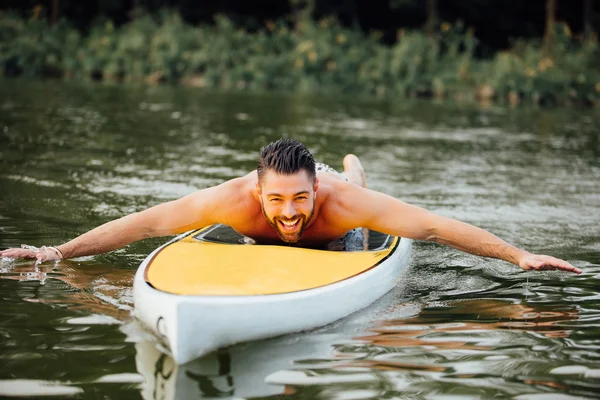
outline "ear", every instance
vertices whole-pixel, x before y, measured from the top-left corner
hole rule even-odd
[[[314,189],[313,187],[315,195],[315,197],[318,190],[319,184],[319,179],[317,178],[315,178]]]
[[[257,181],[255,184],[255,188],[256,192],[260,198],[260,195],[261,197],[262,191],[260,185],[261,184]]]

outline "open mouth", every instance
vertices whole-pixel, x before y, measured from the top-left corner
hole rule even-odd
[[[278,220],[278,223],[280,227],[283,232],[293,232],[299,227],[300,223],[300,218],[299,218],[292,220],[288,221]]]

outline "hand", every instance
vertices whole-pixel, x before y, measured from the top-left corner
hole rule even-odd
[[[4,250],[0,251],[0,256],[8,258],[36,258],[39,263],[51,260],[59,260],[63,258],[61,252],[57,248],[53,247],[42,246],[41,248],[37,248],[33,246],[24,245],[20,248],[11,248]]]
[[[576,273],[577,274],[581,274],[582,270],[573,266],[569,263],[563,260],[553,257],[544,255],[528,254],[521,258],[519,262],[520,267],[525,270],[558,270]]]

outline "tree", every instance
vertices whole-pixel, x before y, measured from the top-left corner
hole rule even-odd
[[[593,33],[592,23],[593,7],[593,0],[583,0],[583,16],[584,36],[586,40],[591,40]]]
[[[546,15],[545,30],[543,42],[543,49],[547,54],[551,53],[553,45],[555,33],[556,17],[556,0],[546,0]]]
[[[426,14],[426,21],[424,25],[424,28],[428,35],[432,36],[437,29],[439,23],[438,0],[427,0],[425,4],[426,4],[425,12]],[[390,7],[395,9],[402,8],[420,8],[422,4],[423,4],[421,0],[391,0]]]
[[[59,0],[52,0],[52,10],[51,15],[50,22],[53,26],[57,21],[58,19],[59,9]]]
[[[425,30],[428,35],[432,36],[435,32],[439,24],[438,9],[438,5],[437,0],[427,0],[426,4],[427,10],[427,19],[425,25]]]
[[[314,10],[315,6],[315,0],[289,0],[294,18],[295,25],[295,29],[297,32],[301,31],[304,23],[310,19]]]

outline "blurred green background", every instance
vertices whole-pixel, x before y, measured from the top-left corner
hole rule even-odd
[[[70,0],[25,1],[9,0],[0,8],[0,74],[5,76],[52,77],[152,84],[168,83],[229,90],[272,90],[308,93],[323,92],[446,99],[517,104],[596,106],[600,103],[600,50],[596,34],[600,25],[600,7],[595,0],[532,0],[528,1],[460,0],[255,0],[194,1],[190,0],[100,0],[85,2]]]

